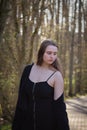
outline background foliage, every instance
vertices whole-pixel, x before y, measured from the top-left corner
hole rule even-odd
[[[36,60],[37,51],[42,40],[47,39],[52,39],[56,42],[58,43],[59,49],[58,55],[61,61],[61,62],[63,69],[65,85],[65,96],[73,96],[77,94],[86,94],[87,92],[87,35],[87,1],[85,0],[73,0],[75,1],[69,0],[25,0],[0,0],[0,118],[4,118],[5,120],[12,121],[12,119],[14,111],[17,98],[19,83],[22,71],[23,71],[24,66],[33,62]]]

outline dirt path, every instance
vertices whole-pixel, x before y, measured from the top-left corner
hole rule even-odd
[[[70,130],[87,130],[87,96],[82,96],[78,98],[69,99],[66,101],[66,105],[68,114],[69,122],[70,126]]]

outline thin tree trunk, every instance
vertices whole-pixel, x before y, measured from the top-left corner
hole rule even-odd
[[[69,70],[69,96],[72,96],[73,94],[73,88],[72,90],[73,84],[72,85],[73,75],[73,65],[74,51],[74,43],[75,29],[76,15],[76,8],[77,0],[75,2],[74,18],[74,20],[72,22],[72,34],[70,48],[70,57]]]
[[[10,4],[10,0],[0,0],[0,43],[1,43],[3,38],[2,37],[5,26],[7,18],[8,18],[8,14],[10,10],[11,5]]]
[[[78,55],[77,53],[78,61],[78,69],[77,76],[76,87],[76,91],[77,93],[81,93],[81,83],[82,77],[81,79],[82,75],[82,47],[81,42],[82,38],[81,40],[81,35],[82,23],[81,25],[82,19],[82,15],[81,10],[82,4],[81,0],[79,0],[79,7],[78,11],[79,9],[78,20]]]

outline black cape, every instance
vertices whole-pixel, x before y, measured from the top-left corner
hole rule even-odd
[[[16,107],[16,109],[14,117],[12,124],[12,130],[69,130],[69,126],[68,119],[66,111],[66,106],[65,106],[63,94],[60,97],[60,98],[55,101],[53,98],[54,96],[54,88],[51,87],[47,82],[48,81],[35,83],[29,79],[29,75],[32,65],[27,65],[24,70],[21,78],[19,90],[18,99]]]

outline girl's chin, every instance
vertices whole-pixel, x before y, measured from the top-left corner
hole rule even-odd
[[[48,63],[49,65],[53,64],[53,61],[49,61]]]

